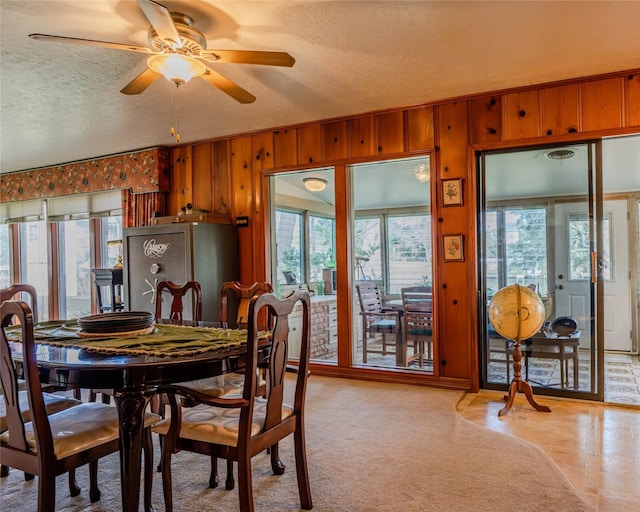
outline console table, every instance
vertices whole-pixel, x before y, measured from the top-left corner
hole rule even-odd
[[[123,268],[110,268],[108,269],[92,269],[96,291],[98,310],[99,313],[124,310],[123,293]],[[103,288],[107,293],[103,296]],[[109,301],[104,301],[108,295]]]

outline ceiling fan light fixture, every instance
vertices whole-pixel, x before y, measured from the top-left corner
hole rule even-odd
[[[326,188],[327,184],[327,180],[321,178],[315,177],[309,177],[303,179],[303,183],[306,189],[313,192],[318,192],[322,191]]]
[[[206,71],[206,67],[203,63],[196,59],[185,55],[173,53],[154,55],[148,58],[147,63],[150,69],[164,76],[165,78],[178,86],[187,83],[191,78],[204,75]]]

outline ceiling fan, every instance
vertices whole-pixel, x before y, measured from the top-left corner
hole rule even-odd
[[[111,42],[43,34],[28,34],[32,39],[39,40],[81,44],[141,53],[150,55],[147,61],[148,68],[126,85],[120,92],[130,95],[139,94],[148,88],[159,76],[164,76],[178,87],[194,77],[200,77],[241,103],[252,103],[257,98],[231,80],[214,70],[205,63],[218,62],[292,67],[296,60],[286,52],[207,49],[206,37],[193,25],[193,19],[184,13],[170,12],[168,8],[153,0],[137,0],[138,5],[151,25],[148,30],[148,37],[150,48]]]

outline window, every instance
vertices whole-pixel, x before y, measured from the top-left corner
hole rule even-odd
[[[537,292],[542,295],[548,294],[547,220],[546,207],[536,206],[524,207],[501,207],[486,211],[486,272],[487,294],[491,297],[498,289],[511,284],[534,285]]]
[[[302,213],[277,210],[276,213],[275,231],[276,235],[276,255],[277,267],[275,281],[281,284],[293,284],[288,281],[286,276],[295,276],[296,281],[299,278],[303,279],[302,247],[303,247],[302,234],[302,225],[303,217]]]
[[[372,218],[356,218],[354,225],[354,245],[356,264],[356,271],[355,276],[356,280],[382,280],[381,232],[381,224],[379,216]]]
[[[103,268],[110,268],[115,267],[122,257],[122,216],[110,216],[101,218],[101,256],[100,260]],[[107,244],[111,241],[120,241],[120,244]]]
[[[11,283],[11,253],[10,232],[9,225],[3,223],[0,227],[0,288],[7,288]]]
[[[38,295],[39,322],[49,320],[48,301],[49,292],[48,277],[49,262],[48,249],[48,235],[46,223],[42,221],[32,221],[19,224],[19,257],[20,281],[34,286]]]
[[[589,220],[587,215],[574,215],[569,215],[569,229],[568,233],[569,241],[569,280],[589,280],[591,277],[591,242],[589,236]],[[603,256],[601,261],[602,269],[602,275],[605,280],[610,280],[614,277],[613,268],[613,262],[611,258],[611,228],[610,215],[606,215],[603,221],[602,227],[603,231]]]
[[[58,254],[59,310],[62,318],[69,319],[85,316],[91,314],[91,279],[89,219],[58,222]]]
[[[419,285],[432,285],[431,215],[415,215],[397,216],[386,217],[387,226],[388,262],[388,294],[400,294],[402,288]]]
[[[323,268],[331,268],[335,267],[335,223],[334,219],[313,215],[309,215],[309,241],[308,245],[309,263],[309,271],[308,282],[317,282],[323,280]]]

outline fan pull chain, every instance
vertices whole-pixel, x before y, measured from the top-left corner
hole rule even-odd
[[[170,105],[170,116],[172,124],[170,131],[171,136],[176,138],[176,142],[180,144],[179,121],[180,118],[179,113],[179,107],[178,94],[179,84],[176,84],[176,88],[174,93],[172,95]]]

